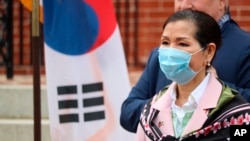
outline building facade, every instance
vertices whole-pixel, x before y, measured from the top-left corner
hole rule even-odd
[[[125,53],[127,62],[128,68],[143,68],[148,58],[148,56],[152,49],[158,46],[160,42],[160,38],[162,31],[162,27],[163,23],[168,16],[174,11],[174,0],[113,0],[114,5],[116,13],[117,19],[120,29]],[[11,52],[13,67],[13,74],[32,74],[32,49],[31,45],[32,43],[31,26],[32,22],[31,17],[31,12],[24,7],[18,0],[12,0],[12,30],[10,30],[12,33],[12,37],[11,41],[12,48]],[[246,0],[229,0],[231,14],[233,19],[238,22],[241,27],[245,30],[250,32],[250,1]],[[42,42],[40,49],[41,63],[41,74],[45,74],[45,69],[43,49]],[[1,64],[0,67],[0,74],[6,74],[6,65]],[[0,8],[8,1],[4,0],[0,0]],[[41,31],[42,33],[42,22],[41,24]],[[43,35],[41,34],[41,41]]]

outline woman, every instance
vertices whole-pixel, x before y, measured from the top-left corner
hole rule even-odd
[[[173,81],[170,85],[165,87],[146,104],[142,112],[139,125],[138,124],[136,140],[140,141],[149,140],[164,140],[168,141],[175,140],[182,140],[186,141],[203,140],[211,141],[218,140],[230,140],[229,129],[231,125],[245,125],[250,123],[250,106],[248,102],[244,100],[238,92],[230,88],[208,71],[211,62],[215,54],[221,43],[221,31],[216,21],[206,13],[193,10],[183,10],[175,13],[167,19],[163,27],[163,33],[161,39],[161,45],[159,49],[159,54],[158,58],[161,69],[167,78]]]

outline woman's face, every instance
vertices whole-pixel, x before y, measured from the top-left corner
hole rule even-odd
[[[175,0],[174,5],[174,7],[175,11],[179,11],[187,9],[197,10],[202,11],[210,15],[211,16],[217,21],[224,15],[225,10],[226,0]]]
[[[171,22],[166,25],[163,31],[161,39],[161,47],[165,48],[172,47],[176,49],[182,50],[191,53],[189,54],[196,53],[192,56],[189,66],[195,71],[197,71],[200,70],[203,66],[205,70],[205,68],[207,63],[207,59],[208,59],[205,51],[203,50],[196,52],[201,49],[201,47],[199,43],[195,38],[194,36],[197,30],[193,22],[188,21],[184,20],[180,20],[180,21]]]

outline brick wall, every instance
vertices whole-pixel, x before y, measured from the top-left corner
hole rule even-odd
[[[14,46],[13,53],[14,73],[21,73],[28,74],[32,73],[31,70],[32,67],[30,67],[31,65],[31,30],[30,32],[31,24],[31,15],[29,11],[23,7],[19,1],[20,0],[14,0],[13,3],[13,48]]]
[[[147,59],[150,52],[154,47],[158,46],[160,42],[160,38],[162,30],[162,25],[165,20],[173,11],[174,0],[113,0],[116,11],[117,18],[121,33],[125,53],[129,68],[132,67],[139,67],[144,65]],[[13,31],[14,59],[13,57],[14,65],[14,73],[24,74],[28,74],[32,73],[30,45],[31,40],[30,29],[31,22],[30,17],[30,12],[25,9],[20,10],[20,5],[19,0],[13,0],[13,15],[14,19],[13,24]],[[230,8],[233,19],[235,19],[243,29],[250,32],[250,0],[229,0],[230,4]],[[23,37],[23,43],[22,43],[24,50],[22,50],[23,54],[23,60],[20,60],[20,37]],[[20,34],[20,12],[23,12],[23,17],[22,15],[23,23],[22,27],[25,31],[21,34]],[[0,69],[0,74],[5,73],[1,67]],[[43,66],[41,70],[44,70]]]
[[[146,61],[150,52],[154,47],[158,46],[160,42],[160,38],[162,31],[162,25],[166,18],[174,11],[173,7],[174,5],[174,0],[137,0],[139,7],[137,8],[139,15],[137,18],[138,26],[137,31],[138,29],[137,47],[139,64],[144,64]],[[243,29],[250,32],[250,0],[229,0],[230,7],[232,18],[236,20]],[[129,66],[134,65],[133,52],[137,46],[133,44],[135,38],[132,36],[128,38],[130,42],[128,46],[124,46],[125,49],[129,47],[130,51],[127,58],[128,58]],[[123,39],[125,38],[124,32],[129,29],[124,28],[124,25],[126,21],[123,16],[119,22]],[[130,5],[129,10],[132,16],[134,12],[134,0],[130,0]],[[128,35],[133,35],[134,29],[132,28],[128,31],[132,33]],[[133,19],[129,19],[130,24],[133,24],[134,20]],[[126,7],[123,5],[122,10],[124,12]],[[122,1],[125,3],[125,0]]]
[[[13,3],[12,7],[13,7],[12,13],[13,19],[12,23],[13,25],[12,29],[13,33],[12,32],[13,40],[12,38],[13,47],[12,52],[13,50],[13,55],[14,74],[32,74],[32,69],[31,50],[31,29],[30,31],[31,23],[31,14],[28,10],[23,7],[19,1],[20,0],[13,0],[12,3]],[[6,74],[6,67],[4,66],[0,66],[0,74]],[[41,68],[41,73],[44,73],[44,67]]]

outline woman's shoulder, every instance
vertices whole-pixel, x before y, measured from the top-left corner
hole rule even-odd
[[[163,89],[161,89],[155,96],[154,94],[154,98],[153,96],[150,101],[150,105],[151,105],[155,103],[165,94],[168,89],[170,85],[165,86]]]
[[[213,113],[221,112],[222,115],[222,112],[225,116],[225,113],[230,113],[230,115],[236,115],[240,113],[245,113],[245,112],[250,114],[250,105],[241,95],[238,91],[233,89],[221,81],[219,80],[222,83],[223,87],[220,98],[219,99],[216,108],[211,110],[209,113],[209,115],[213,115]]]

